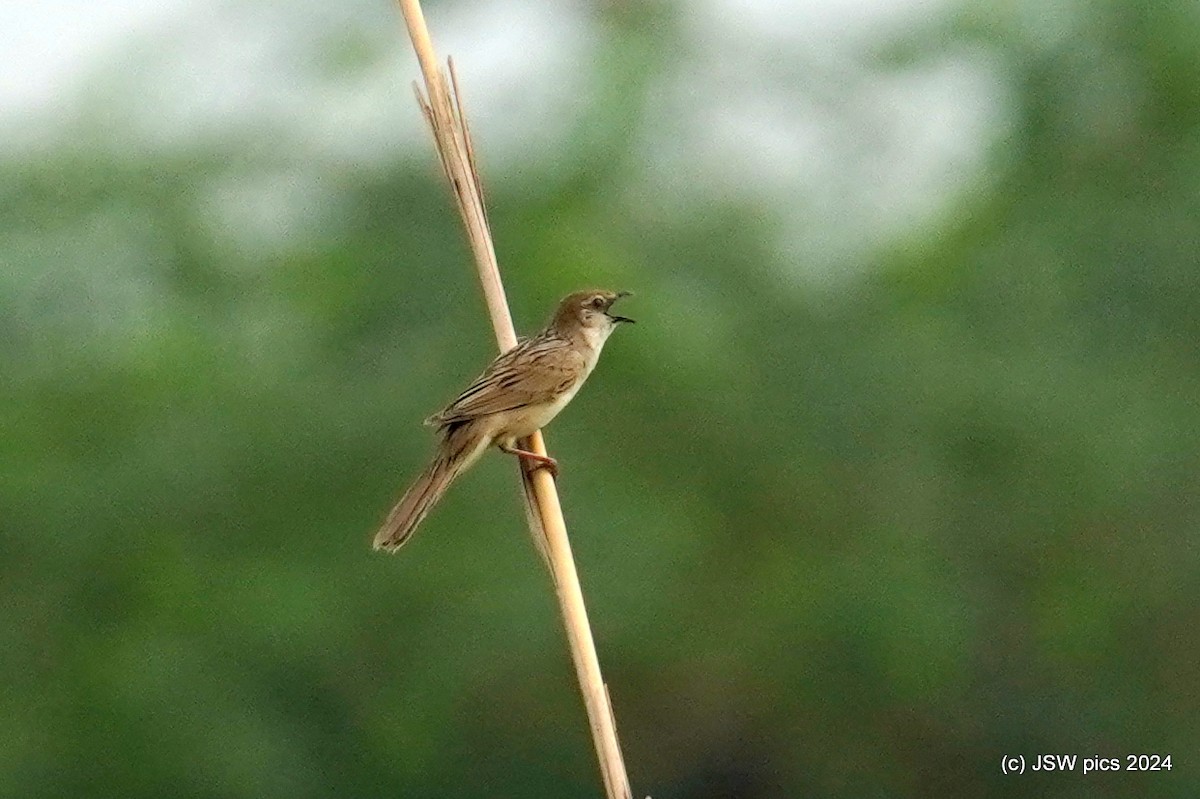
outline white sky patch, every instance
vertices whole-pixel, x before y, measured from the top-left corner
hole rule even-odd
[[[86,82],[99,58],[132,34],[177,16],[190,4],[189,0],[109,0],[99,3],[82,0],[39,0],[35,2],[7,2],[0,5],[0,125],[7,128],[28,117],[50,112],[59,107]]]
[[[714,0],[689,19],[693,37],[691,58],[655,92],[646,150],[647,174],[644,191],[688,202],[688,182],[700,180],[719,187],[725,196],[772,200],[784,222],[783,255],[804,281],[835,284],[869,266],[869,254],[912,227],[934,219],[965,192],[980,185],[990,149],[1008,133],[1007,99],[1002,72],[983,49],[933,52],[909,66],[876,65],[872,49],[943,11],[946,2],[913,0],[815,0],[786,7],[768,0]]]

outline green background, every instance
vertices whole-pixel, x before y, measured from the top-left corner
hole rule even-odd
[[[1192,797],[1200,795],[1200,434],[1200,9],[1192,2],[1115,2],[941,5],[873,33],[847,79],[815,39],[731,42],[732,84],[706,82],[689,5],[579,5],[584,41],[557,145],[520,144],[495,107],[475,120],[498,251],[518,328],[535,330],[561,294],[592,285],[636,292],[622,310],[640,322],[616,332],[589,384],[547,434],[636,797]],[[122,118],[139,100],[123,76],[158,62],[114,53],[52,134],[0,157],[0,795],[18,797],[600,797],[597,768],[549,584],[525,531],[513,462],[491,454],[458,483],[397,558],[371,553],[369,536],[433,446],[421,422],[483,368],[495,348],[465,245],[405,81],[417,73],[394,8],[361,3],[323,37],[291,45],[335,97],[372,73],[395,83],[384,94],[405,126],[372,158],[329,155],[337,135],[301,147],[292,128],[259,122],[190,131],[148,144]],[[886,124],[904,108],[875,104],[861,86],[959,62],[983,66],[984,123],[956,135],[976,152],[918,212],[886,215],[869,179],[873,162],[909,163],[904,139],[877,154],[870,134],[846,146],[852,155],[770,182],[684,145],[665,161],[646,154],[705,117],[668,112],[713,108],[762,86],[781,108],[839,119],[852,131]],[[1002,775],[1002,755],[1171,753],[1174,769],[1156,773]],[[456,25],[475,6],[430,5],[434,35]],[[455,50],[469,102],[479,74],[467,41]],[[771,125],[771,113],[741,120],[753,130]],[[801,4],[785,24],[804,28]]]

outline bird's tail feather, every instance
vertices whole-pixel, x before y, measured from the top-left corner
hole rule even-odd
[[[374,549],[395,552],[411,537],[416,528],[456,478],[480,456],[489,443],[470,423],[448,430],[433,461],[417,479],[393,508],[374,539]]]

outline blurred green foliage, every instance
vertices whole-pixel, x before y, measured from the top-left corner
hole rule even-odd
[[[967,6],[900,35],[879,53],[882,70],[962,47],[985,48],[1004,77],[1012,129],[989,156],[987,179],[834,288],[807,287],[778,248],[779,206],[727,196],[701,178],[663,214],[633,191],[647,86],[664,71],[684,12],[600,8],[595,83],[604,87],[568,161],[528,162],[535,181],[489,180],[493,222],[516,319],[535,328],[561,293],[591,284],[636,291],[627,311],[642,324],[617,332],[593,380],[548,436],[637,796],[671,797],[1200,796],[1200,555],[1196,477],[1200,469],[1200,17],[1193,3],[1078,5],[1069,32],[1047,38],[1024,5]],[[233,140],[139,157],[94,143],[1,161],[0,436],[0,795],[19,797],[600,796],[593,754],[546,578],[526,536],[511,461],[491,455],[452,491],[398,558],[370,553],[367,537],[432,447],[419,423],[491,357],[490,335],[456,222],[429,156],[346,170],[335,184],[306,184],[273,159],[268,144]],[[1002,776],[1002,754],[1174,754],[1174,770],[1155,774]],[[287,194],[313,222],[270,245],[245,240],[232,207],[252,216],[261,191]]]

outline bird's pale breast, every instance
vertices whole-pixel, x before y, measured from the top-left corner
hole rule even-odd
[[[555,365],[561,377],[565,373],[574,372],[573,379],[568,387],[548,401],[529,405],[505,412],[497,426],[502,432],[495,437],[523,438],[544,427],[560,413],[575,396],[596,365],[600,351],[607,336],[602,336],[595,343],[588,341],[589,347],[575,350],[576,357],[583,355],[577,360],[570,358],[558,359]]]

